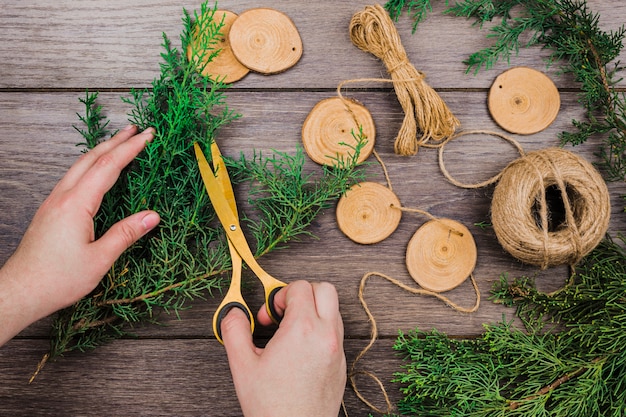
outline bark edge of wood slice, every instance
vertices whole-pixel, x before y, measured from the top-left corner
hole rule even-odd
[[[250,72],[249,68],[240,63],[233,53],[229,39],[229,34],[233,23],[238,17],[238,15],[228,10],[216,10],[213,16],[214,21],[223,21],[223,25],[219,42],[215,47],[220,50],[219,54],[206,64],[202,71],[202,75],[219,80],[224,83],[232,83],[238,81],[244,77]],[[191,61],[193,52],[191,44],[187,49],[187,57]],[[201,15],[198,19],[202,19]]]
[[[488,106],[490,113],[497,124],[508,132],[527,135],[537,133],[548,127],[557,117],[560,107],[560,96],[557,88],[550,78],[542,72],[526,67],[515,67],[500,74],[495,80],[490,89],[488,99]]]
[[[378,183],[370,182],[363,182],[352,186],[340,199],[337,205],[336,215],[339,228],[345,235],[356,243],[365,244],[372,244],[380,242],[390,236],[397,228],[401,219],[402,211],[391,206],[400,207],[400,203],[396,195],[388,188]]]
[[[411,276],[421,287],[434,292],[443,292],[453,289],[465,281],[470,275],[475,267],[477,259],[477,250],[474,239],[469,230],[459,222],[446,218],[427,221],[417,230],[407,245],[406,258],[407,268]]]
[[[229,33],[230,44],[234,54],[238,61],[251,70],[259,73],[268,75],[282,72],[294,66],[302,56],[303,48],[301,37],[294,23],[286,14],[271,8],[255,8],[242,12],[234,22]]]
[[[353,150],[348,146],[341,144],[356,145],[358,140],[352,134],[359,134],[360,128],[367,141],[360,151],[357,163],[365,161],[371,154],[374,148],[376,131],[374,122],[370,112],[366,107],[354,100],[337,97],[331,97],[320,101],[315,105],[306,118],[302,127],[302,138],[303,146],[309,157],[318,164],[331,166],[336,164],[335,158],[347,158]]]

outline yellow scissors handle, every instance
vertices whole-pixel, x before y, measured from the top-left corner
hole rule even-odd
[[[239,308],[246,314],[250,324],[251,333],[254,332],[255,325],[254,316],[242,297],[241,290],[241,281],[242,261],[229,239],[228,244],[230,250],[232,262],[232,275],[230,285],[226,295],[214,314],[213,319],[213,332],[219,342],[223,344],[221,328],[221,322],[232,308]]]
[[[224,224],[229,241],[234,247],[239,255],[259,279],[264,287],[265,303],[266,310],[271,320],[278,325],[282,315],[276,309],[274,303],[274,298],[277,292],[287,284],[275,278],[268,273],[259,265],[251,251],[238,224],[232,221],[231,224]]]

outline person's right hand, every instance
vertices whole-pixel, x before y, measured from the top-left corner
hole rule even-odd
[[[288,285],[275,295],[274,303],[278,311],[285,311],[278,329],[264,349],[258,348],[254,345],[247,316],[240,310],[234,307],[222,321],[221,330],[237,394],[243,413],[247,417],[294,417],[334,417],[338,415],[346,383],[346,360],[343,348],[343,326],[336,289],[330,284],[298,281]],[[267,326],[271,321],[263,306],[258,315],[258,321]]]

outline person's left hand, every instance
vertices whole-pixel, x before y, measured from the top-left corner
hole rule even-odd
[[[130,216],[116,224],[96,241],[93,219],[98,210],[104,195],[115,183],[123,168],[133,160],[153,138],[154,131],[149,129],[137,135],[137,127],[129,126],[110,139],[100,144],[82,156],[69,170],[55,187],[36,213],[17,250],[0,271],[0,345],[29,324],[75,302],[92,291],[121,253],[160,222],[158,214],[152,211],[143,211]]]

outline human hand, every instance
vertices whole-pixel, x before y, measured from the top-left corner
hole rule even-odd
[[[221,330],[238,398],[245,417],[266,416],[280,417],[284,416],[315,417],[337,416],[343,396],[346,382],[346,360],[343,348],[343,327],[336,289],[330,284],[298,281],[288,285],[275,295],[274,303],[279,312],[284,310],[284,315],[278,329],[264,349],[258,348],[254,345],[247,316],[237,308],[233,308],[222,321]],[[272,321],[263,307],[259,312],[258,319],[262,325],[269,325]]]
[[[0,346],[29,324],[75,302],[92,291],[122,252],[157,225],[160,220],[158,214],[152,211],[139,212],[117,223],[96,241],[93,219],[98,210],[104,195],[115,183],[124,167],[130,163],[153,137],[154,132],[151,128],[137,135],[137,127],[129,126],[108,140],[81,156],[54,188],[48,197],[39,208],[16,251],[0,271]]]

